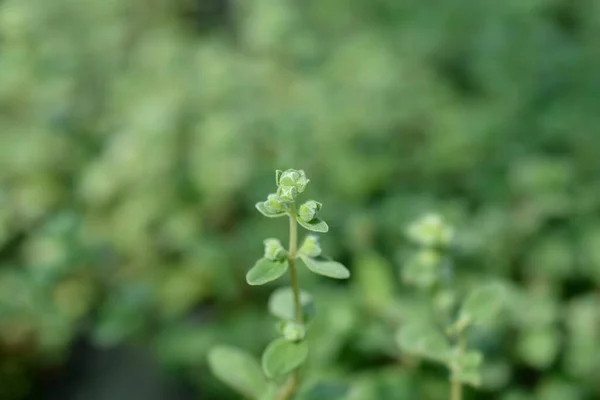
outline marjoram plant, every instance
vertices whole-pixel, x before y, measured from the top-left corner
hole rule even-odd
[[[402,270],[402,277],[404,282],[417,288],[426,299],[429,311],[421,315],[413,321],[407,321],[398,331],[396,337],[399,348],[406,353],[444,365],[450,372],[450,400],[463,400],[463,384],[478,387],[481,383],[480,368],[484,357],[480,351],[469,348],[467,334],[469,329],[487,324],[493,320],[501,309],[505,298],[505,288],[499,283],[494,282],[480,286],[469,292],[462,302],[457,301],[456,290],[448,285],[451,280],[452,265],[447,251],[452,245],[454,237],[454,229],[450,226],[437,214],[428,214],[410,226],[407,235],[418,247],[416,252]]]
[[[259,400],[287,400],[293,398],[300,388],[301,380],[300,368],[306,361],[309,351],[307,337],[310,319],[315,315],[315,309],[310,294],[300,289],[297,271],[297,262],[299,258],[309,270],[320,275],[336,279],[348,279],[351,273],[342,264],[322,258],[318,237],[312,234],[306,236],[300,247],[298,247],[298,225],[311,232],[326,233],[329,229],[327,223],[319,218],[322,204],[312,199],[300,204],[297,197],[304,192],[309,182],[303,170],[290,169],[285,171],[276,171],[277,192],[268,195],[267,200],[256,204],[256,208],[267,218],[289,217],[289,246],[286,250],[278,239],[270,238],[264,240],[264,254],[247,273],[246,279],[248,284],[253,286],[266,284],[282,277],[288,270],[291,286],[276,289],[269,298],[268,305],[269,312],[280,321],[276,325],[280,336],[270,343],[262,354],[262,368],[252,356],[237,348],[229,346],[217,346],[211,350],[208,357],[209,365],[213,373],[226,384],[247,398]]]

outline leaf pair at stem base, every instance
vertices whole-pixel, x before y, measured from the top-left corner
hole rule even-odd
[[[289,264],[287,260],[281,261],[275,261],[264,258],[260,258],[246,276],[247,283],[252,286],[263,285],[279,278],[285,274],[289,268]],[[334,279],[348,279],[350,276],[350,272],[345,266],[338,262],[319,259],[301,255],[301,259],[308,269],[314,273]]]

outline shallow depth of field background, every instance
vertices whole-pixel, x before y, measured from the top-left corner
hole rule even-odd
[[[327,253],[348,265],[354,275],[348,283],[335,283],[301,272],[301,284],[314,293],[320,311],[311,332],[310,370],[319,378],[350,385],[348,400],[435,400],[447,398],[446,372],[404,357],[394,346],[393,333],[418,300],[399,280],[399,271],[410,246],[402,233],[407,224],[425,212],[437,209],[457,227],[455,283],[468,288],[494,277],[511,285],[510,306],[494,326],[470,338],[487,355],[482,391],[469,393],[468,399],[519,400],[588,400],[600,398],[600,83],[600,2],[593,0],[303,0],[1,0],[0,5],[0,400],[229,400],[238,398],[207,371],[205,356],[211,344],[235,344],[258,355],[276,333],[266,310],[266,297],[278,284],[252,289],[245,284],[244,273],[262,253],[262,238],[276,235],[287,241],[286,222],[262,218],[253,205],[275,189],[274,169],[303,168],[311,179],[307,194],[324,202],[322,214],[332,229],[322,240]]]

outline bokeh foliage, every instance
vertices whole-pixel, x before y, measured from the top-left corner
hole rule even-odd
[[[256,354],[274,337],[263,309],[270,289],[247,290],[244,277],[266,235],[286,236],[285,226],[259,217],[253,206],[272,185],[273,169],[305,168],[333,233],[322,239],[332,254],[351,268],[354,279],[345,287],[303,274],[300,278],[321,305],[311,341],[314,376],[352,382],[351,399],[438,399],[446,395],[446,376],[403,357],[393,343],[394,328],[422,305],[420,299],[400,284],[399,273],[409,249],[402,231],[419,214],[435,208],[458,229],[455,278],[465,289],[491,277],[511,283],[512,307],[490,332],[473,338],[489,359],[481,398],[560,400],[592,399],[600,396],[597,372],[600,367],[600,112],[600,51],[600,2],[593,0],[506,0],[502,1],[344,0],[176,0],[0,0],[0,333],[2,398],[19,398],[26,390],[32,371],[62,364],[75,337],[88,336],[100,347],[134,341],[153,349],[165,367],[179,371],[211,399],[233,396],[206,372],[205,353],[216,340],[238,345]]]

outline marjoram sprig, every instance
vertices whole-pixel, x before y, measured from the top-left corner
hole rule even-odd
[[[248,398],[259,400],[289,400],[295,395],[301,384],[300,368],[305,362],[309,353],[307,338],[309,334],[309,324],[316,311],[309,293],[300,289],[297,270],[297,259],[301,260],[308,270],[316,274],[335,279],[346,279],[350,277],[350,271],[338,262],[323,258],[318,236],[309,233],[298,248],[298,225],[311,232],[326,233],[329,229],[328,224],[319,217],[323,205],[315,200],[299,201],[299,197],[305,190],[310,181],[303,170],[289,169],[285,171],[276,171],[276,191],[268,195],[266,200],[256,203],[256,209],[268,218],[289,217],[289,245],[287,250],[277,238],[268,238],[264,240],[264,254],[247,273],[246,278],[247,283],[252,286],[268,284],[280,278],[289,272],[290,285],[278,288],[271,294],[268,304],[269,312],[279,320],[276,325],[279,336],[270,343],[263,353],[261,365],[250,355],[236,348],[229,346],[219,346],[211,350],[208,360],[213,373],[232,388]]]

